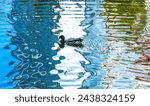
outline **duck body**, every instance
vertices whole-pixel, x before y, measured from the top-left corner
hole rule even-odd
[[[59,41],[61,45],[65,45],[64,44],[71,46],[78,47],[83,47],[82,40],[83,42],[83,38],[72,38],[65,40],[65,38],[62,34],[59,38]]]
[[[67,39],[65,42],[66,44],[70,46],[83,47],[82,41],[84,40],[81,38],[69,38],[71,39]]]

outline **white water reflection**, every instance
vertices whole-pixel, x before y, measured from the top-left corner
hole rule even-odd
[[[60,78],[60,80],[58,81],[63,88],[80,88],[82,85],[83,80],[87,78],[90,74],[89,73],[85,71],[85,69],[81,66],[80,61],[84,61],[88,62],[89,61],[85,60],[83,56],[74,49],[76,49],[78,48],[70,47],[66,45],[65,47],[58,52],[57,57],[61,56],[61,55],[65,56],[65,59],[60,61],[62,62],[55,67],[59,70],[65,70],[65,72],[61,74],[59,74]],[[85,18],[84,14],[85,6],[85,2],[83,1],[76,1],[78,2],[72,1],[60,1],[60,6],[62,10],[60,13],[60,17],[61,17],[58,24],[60,28],[56,29],[58,30],[62,30],[59,35],[64,35],[66,39],[71,38],[75,38],[84,37],[85,34],[87,34],[83,31],[84,29],[85,28],[80,26],[82,20],[83,21]]]
[[[58,24],[63,31],[59,34],[62,35],[64,35],[66,39],[71,38],[73,38],[84,37],[82,36],[87,34],[83,31],[84,29],[85,28],[80,26],[82,20],[83,21],[85,19],[85,15],[84,17],[85,11],[84,13],[85,7],[85,1],[76,1],[78,2],[72,1],[60,1],[59,4],[60,2],[60,7],[61,7],[63,11],[61,12],[60,13],[60,17],[61,17]]]

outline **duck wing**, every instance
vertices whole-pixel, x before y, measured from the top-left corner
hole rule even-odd
[[[82,42],[83,40],[83,38],[69,38],[71,39],[67,39],[66,42]]]
[[[83,47],[82,41],[84,40],[81,38],[77,38],[73,39],[75,38],[71,38],[67,40],[66,39],[66,44],[71,46],[78,47]]]

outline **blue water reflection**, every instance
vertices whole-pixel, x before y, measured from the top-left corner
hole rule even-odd
[[[85,37],[85,49],[87,49],[89,53],[90,54],[88,54],[84,52],[85,50],[79,52],[89,61],[89,64],[82,63],[82,65],[88,73],[89,71],[91,75],[85,80],[84,79],[83,85],[82,83],[83,88],[104,88],[106,87],[102,84],[104,79],[106,75],[106,70],[102,69],[102,65],[104,60],[107,58],[107,54],[108,50],[101,50],[107,46],[106,39],[107,37],[106,32],[107,30],[103,27],[105,27],[104,24],[105,24],[103,20],[105,19],[101,17],[99,17],[99,13],[100,13],[102,6],[99,4],[102,4],[102,1],[96,1],[86,0],[85,2],[86,6],[85,11],[85,15],[86,19],[80,24],[83,26],[87,26],[87,28],[85,28],[85,32],[87,33]]]
[[[12,24],[16,31],[16,36],[12,38],[12,44],[16,45],[17,47],[18,48],[11,53],[21,62],[9,73],[8,77],[9,76],[11,76],[17,73],[14,78],[13,80],[17,82],[18,82],[15,88],[62,88],[59,84],[59,83],[53,81],[60,79],[58,75],[56,74],[50,74],[51,70],[55,69],[55,65],[60,63],[60,60],[66,58],[62,56],[57,60],[55,60],[51,57],[56,56],[59,49],[53,50],[52,49],[55,45],[55,44],[58,40],[57,36],[52,33],[52,29],[54,29],[58,27],[58,26],[53,20],[54,14],[59,16],[59,13],[55,13],[53,9],[53,6],[57,6],[59,4],[56,2],[41,1],[35,0],[31,2],[25,2],[20,0],[16,0],[15,2],[14,0],[14,7],[11,11],[9,18],[12,22]],[[64,71],[62,70],[56,70],[60,73]],[[59,18],[54,19],[57,21]]]

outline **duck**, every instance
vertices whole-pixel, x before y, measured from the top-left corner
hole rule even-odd
[[[60,47],[64,47],[65,44],[69,46],[78,47],[83,47],[82,41],[83,43],[83,38],[72,38],[65,40],[65,37],[62,35],[60,35],[59,38],[59,43]]]

